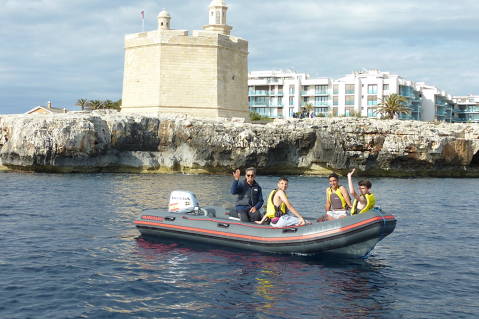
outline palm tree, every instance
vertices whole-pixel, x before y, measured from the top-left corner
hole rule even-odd
[[[104,102],[100,100],[91,100],[90,102],[90,106],[92,110],[96,110],[104,108]]]
[[[122,100],[123,99],[118,99],[120,100],[115,101],[112,106],[112,108],[117,110],[119,111],[121,110]]]
[[[304,110],[307,112],[306,117],[310,117],[310,115],[312,112],[314,108],[312,104],[310,103],[308,103],[304,105]]]
[[[311,112],[313,109],[313,105],[310,103],[308,103],[304,105],[304,108],[309,112]]]
[[[389,119],[393,119],[397,113],[399,115],[403,113],[407,114],[411,113],[411,109],[404,105],[408,102],[406,98],[397,94],[392,94],[387,96],[378,104],[377,111],[378,113],[383,114],[385,118]]]
[[[78,99],[75,105],[78,106],[80,106],[82,111],[86,109],[85,108],[89,107],[90,102],[86,99],[80,98],[82,99]]]

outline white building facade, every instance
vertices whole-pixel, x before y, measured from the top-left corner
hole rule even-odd
[[[451,95],[446,92],[441,90],[436,87],[420,82],[416,84],[417,89],[421,92],[422,98],[423,120],[426,121],[440,121],[453,122],[453,111],[455,106]]]
[[[479,123],[479,96],[470,95],[468,96],[454,96],[453,99],[455,106],[453,114],[453,122],[474,123]]]
[[[377,110],[378,104],[387,96],[391,94],[397,94],[406,98],[405,106],[410,109],[410,114],[401,114],[399,118],[404,119],[432,121],[452,121],[452,109],[454,105],[451,96],[435,87],[405,79],[400,76],[377,70],[366,70],[352,73],[335,80],[327,78],[311,78],[307,73],[298,73],[291,71],[260,71],[250,72],[248,77],[249,95],[248,99],[250,111],[256,112],[261,115],[276,118],[287,118],[306,110],[314,112],[314,116],[350,116],[379,117]]]

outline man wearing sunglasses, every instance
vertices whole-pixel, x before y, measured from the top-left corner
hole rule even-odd
[[[245,179],[240,182],[241,172],[238,168],[233,174],[234,180],[232,184],[231,191],[232,195],[237,195],[236,207],[236,211],[239,217],[242,222],[252,222],[261,220],[260,208],[262,207],[264,202],[261,188],[255,180],[256,169],[252,167],[246,169],[245,174]]]

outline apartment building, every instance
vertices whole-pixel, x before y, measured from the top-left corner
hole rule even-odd
[[[422,100],[423,118],[424,121],[441,121],[452,122],[453,118],[453,111],[455,106],[451,95],[446,92],[441,90],[436,87],[420,82],[416,84],[417,89],[421,92],[422,96]]]
[[[410,109],[410,114],[400,114],[400,119],[452,121],[452,109],[454,105],[450,95],[432,86],[411,81],[394,74],[377,70],[363,70],[365,71],[354,72],[336,80],[325,78],[311,78],[307,73],[297,73],[293,71],[257,71],[249,73],[249,110],[273,118],[288,118],[310,106],[315,116],[349,116],[360,115],[366,117],[378,117],[377,108],[378,104],[387,96],[394,93],[403,96],[406,100],[405,106]]]
[[[250,111],[255,112],[261,115],[273,118],[285,118],[292,117],[294,112],[301,112],[299,98],[301,83],[305,81],[310,76],[304,73],[298,73],[291,71],[255,71],[248,74],[248,101]]]
[[[360,115],[364,117],[378,117],[377,108],[379,103],[387,96],[391,94],[398,94],[404,96],[407,101],[405,105],[411,110],[411,114],[401,115],[401,119],[408,119],[421,120],[421,96],[419,91],[417,90],[414,82],[401,78],[400,76],[377,70],[364,71],[354,72],[333,82],[333,93],[332,100],[333,114],[344,115],[342,116]]]
[[[475,123],[479,123],[479,96],[468,95],[470,96],[454,96],[453,99],[455,106],[452,118],[453,122]]]

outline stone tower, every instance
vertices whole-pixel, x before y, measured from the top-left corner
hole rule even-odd
[[[160,12],[157,18],[158,20],[158,26],[160,30],[168,30],[170,29],[170,25],[171,17],[169,13],[165,10],[164,10]]]
[[[190,33],[185,30],[175,30],[171,28],[171,15],[164,9],[158,16],[158,29],[153,31],[125,35],[125,55],[122,106],[122,112],[158,114],[158,112],[173,113],[182,113],[200,117],[248,117],[247,86],[247,73],[248,41],[230,35],[232,27],[226,24],[227,10],[228,8],[223,0],[213,0],[210,4],[208,14],[210,23],[201,30],[195,30]]]
[[[227,11],[228,8],[223,0],[213,0],[209,6],[209,24],[203,27],[204,30],[213,31],[219,32],[226,35],[230,35],[232,28],[226,24]]]

